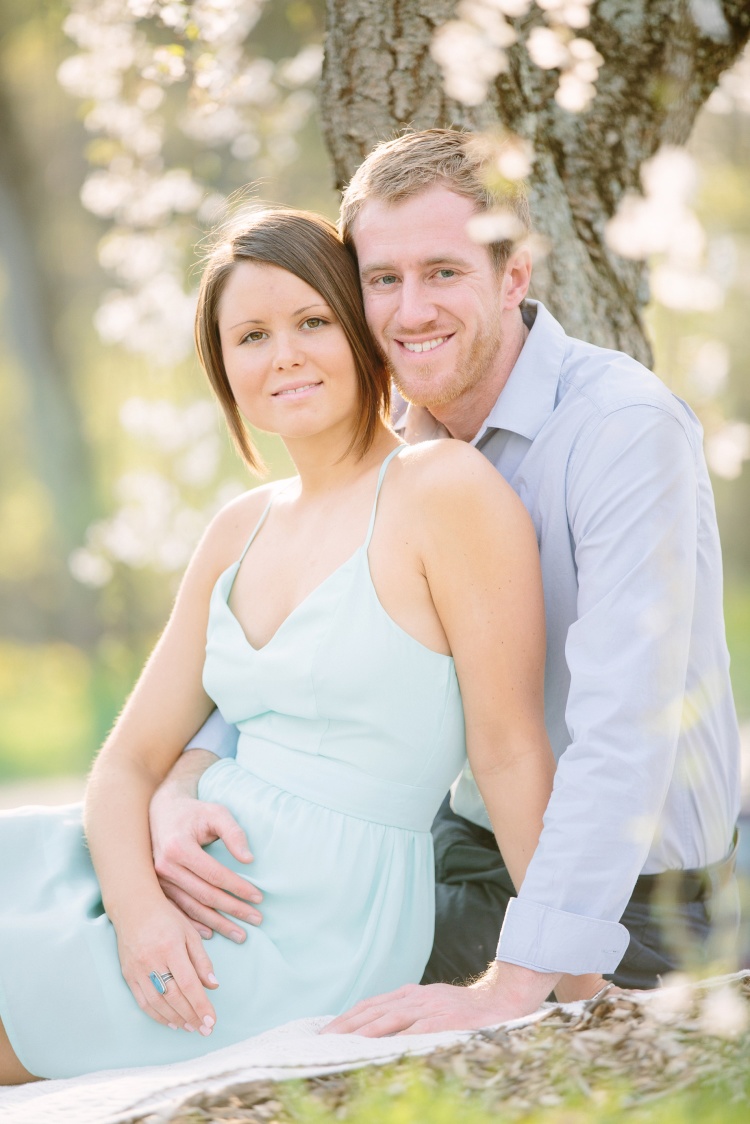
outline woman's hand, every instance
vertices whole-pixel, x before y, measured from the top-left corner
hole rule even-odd
[[[205,953],[201,939],[190,921],[173,905],[164,898],[163,902],[139,911],[135,917],[121,921],[116,926],[121,971],[140,1008],[154,1020],[173,1029],[197,1030],[204,1035],[209,1036],[216,1021],[215,1011],[204,990],[218,986],[209,957]],[[152,971],[163,976],[170,972],[173,978],[167,981],[165,994],[161,995],[150,978]]]

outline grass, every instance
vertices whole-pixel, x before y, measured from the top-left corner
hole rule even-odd
[[[724,600],[727,637],[731,658],[731,675],[736,706],[740,719],[746,721],[750,720],[750,581],[729,578],[726,583]]]
[[[750,988],[745,980],[726,985],[711,983],[679,987],[645,1004],[625,995],[598,1000],[578,1016],[553,1010],[544,1021],[522,1029],[484,1032],[459,1045],[423,1057],[295,1082],[244,1084],[222,1094],[194,1096],[170,1118],[175,1124],[202,1124],[219,1120],[232,1124],[333,1124],[338,1120],[363,1124],[605,1124],[746,1124],[750,1099]]]

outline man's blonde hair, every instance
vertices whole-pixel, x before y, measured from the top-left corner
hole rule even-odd
[[[457,194],[473,201],[477,213],[499,209],[508,210],[517,222],[521,238],[531,230],[531,218],[525,190],[521,183],[501,181],[493,167],[497,146],[480,135],[456,129],[430,129],[422,131],[409,131],[376,146],[361,164],[343,193],[339,224],[342,239],[353,250],[353,230],[359,212],[368,200],[376,200],[395,205],[417,195],[439,183]],[[487,244],[496,269],[503,269],[516,242],[508,238]]]

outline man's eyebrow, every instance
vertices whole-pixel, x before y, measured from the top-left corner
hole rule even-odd
[[[450,254],[432,256],[428,258],[420,260],[417,264],[421,266],[450,265],[454,265],[466,268],[471,268],[471,263],[460,257]],[[366,263],[360,270],[361,274],[364,275],[375,272],[394,273],[398,271],[391,263]]]
[[[319,307],[328,309],[328,305],[323,301],[319,301],[302,307],[294,311],[291,315],[295,317],[312,308]],[[261,324],[265,322],[260,319],[247,319],[232,326],[228,329],[231,331],[243,326],[251,324]]]

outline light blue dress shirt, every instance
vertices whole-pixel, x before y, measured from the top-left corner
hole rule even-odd
[[[508,907],[496,957],[545,972],[613,972],[628,946],[628,932],[619,922],[639,874],[703,866],[727,855],[739,809],[739,734],[731,691],[722,606],[722,565],[712,492],[702,450],[702,430],[692,411],[654,375],[628,356],[572,339],[540,303],[528,301],[524,313],[530,333],[504,389],[473,442],[510,483],[531,513],[540,547],[547,623],[545,706],[547,731],[559,763],[540,841],[518,896]],[[490,823],[468,766],[452,789],[455,812],[489,829]],[[189,745],[231,754],[237,734],[215,713]]]

